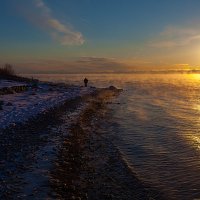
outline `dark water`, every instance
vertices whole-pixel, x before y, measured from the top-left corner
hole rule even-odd
[[[110,104],[110,115],[104,127],[106,132],[115,136],[114,142],[133,171],[144,184],[156,188],[161,191],[170,199],[200,199],[200,75],[195,74],[185,75],[181,74],[165,75],[158,74],[156,75],[151,74],[129,75],[111,75],[87,75],[89,80],[89,84],[100,87],[113,85],[125,89],[116,102],[121,104]],[[79,84],[83,84],[82,80],[86,75],[39,75],[36,77],[45,80]]]

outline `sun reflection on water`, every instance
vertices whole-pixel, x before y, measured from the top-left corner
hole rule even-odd
[[[109,104],[112,114],[104,131],[116,135],[116,141],[113,141],[127,159],[130,165],[133,166],[134,174],[138,174],[141,179],[149,183],[154,187],[158,187],[160,191],[162,191],[170,196],[168,199],[197,199],[200,195],[200,102],[200,74],[101,74],[93,75],[91,74],[85,75],[89,80],[89,86],[102,87],[106,87],[113,85],[124,90],[116,101],[120,104]],[[83,75],[71,75],[55,75],[52,77],[55,82],[62,80],[67,83],[82,84]],[[52,78],[40,75],[39,79],[44,79],[49,80]]]
[[[190,145],[194,147],[197,151],[199,151],[200,154],[200,135],[198,136],[199,135],[187,134],[189,135],[185,135],[185,139],[189,142]]]

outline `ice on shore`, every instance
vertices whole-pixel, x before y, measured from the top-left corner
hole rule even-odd
[[[28,84],[23,82],[18,82],[10,80],[0,80],[0,89],[4,88],[7,87],[5,88],[9,87],[18,86],[23,86]]]
[[[70,86],[66,87],[66,86],[53,85],[45,83],[39,83],[36,89],[30,88],[29,90],[22,93],[18,93],[5,95],[0,95],[0,100],[3,101],[3,110],[0,110],[0,129],[6,128],[10,126],[14,126],[18,123],[24,123],[31,118],[36,117],[38,114],[47,112],[50,109],[63,104],[66,100],[70,100],[82,95],[91,93],[96,89],[92,88],[85,88],[77,86]],[[8,82],[4,82],[4,86],[8,87],[17,86],[21,84],[16,82],[15,83],[7,81]]]

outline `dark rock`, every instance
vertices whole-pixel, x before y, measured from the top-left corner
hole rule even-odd
[[[110,86],[109,89],[112,90],[116,90],[117,88],[113,86]]]
[[[1,99],[0,102],[0,110],[4,110],[3,109],[2,107],[4,103]]]
[[[12,106],[13,104],[9,102],[5,105],[8,106]]]

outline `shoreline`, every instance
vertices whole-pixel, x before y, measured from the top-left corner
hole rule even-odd
[[[7,93],[0,94],[0,133],[4,129],[13,128],[19,124],[23,125],[23,124],[27,123],[35,118],[37,118],[41,115],[63,105],[66,101],[70,100],[95,92],[96,88],[92,87],[85,88],[80,86],[70,85],[57,83],[53,83],[40,81],[35,81],[30,83],[24,82],[26,86],[26,90],[18,92],[12,90],[14,84],[22,84],[22,82],[18,82],[10,80],[2,80],[1,84],[5,82],[7,84],[6,91],[11,91]]]
[[[148,199],[154,199],[157,193],[148,191],[138,179],[132,175],[124,162],[120,157],[119,153],[110,140],[96,131],[99,121],[103,117],[101,111],[106,109],[106,104],[112,102],[112,98],[116,98],[121,91],[111,87],[109,88],[97,89],[91,93],[68,100],[63,104],[57,107],[52,108],[45,113],[40,114],[36,117],[31,119],[24,124],[19,124],[14,127],[6,128],[0,136],[2,142],[1,147],[0,178],[3,183],[0,187],[1,198],[13,198],[14,195],[18,199],[26,198],[31,199],[39,198],[40,199],[52,198],[65,199]],[[63,130],[54,130],[59,128]]]
[[[165,199],[161,193],[153,188],[147,187],[132,173],[127,164],[123,159],[119,151],[115,146],[109,137],[102,133],[97,128],[105,110],[107,109],[105,104],[112,102],[112,99],[119,95],[118,92],[107,95],[99,93],[95,98],[90,98],[90,102],[84,110],[83,109],[78,118],[70,127],[70,135],[63,141],[63,145],[54,164],[53,172],[51,174],[51,178],[50,182],[53,190],[56,194],[55,197],[59,199],[94,199],[98,200],[105,199],[114,199],[118,200],[137,199],[149,200],[158,199]]]

